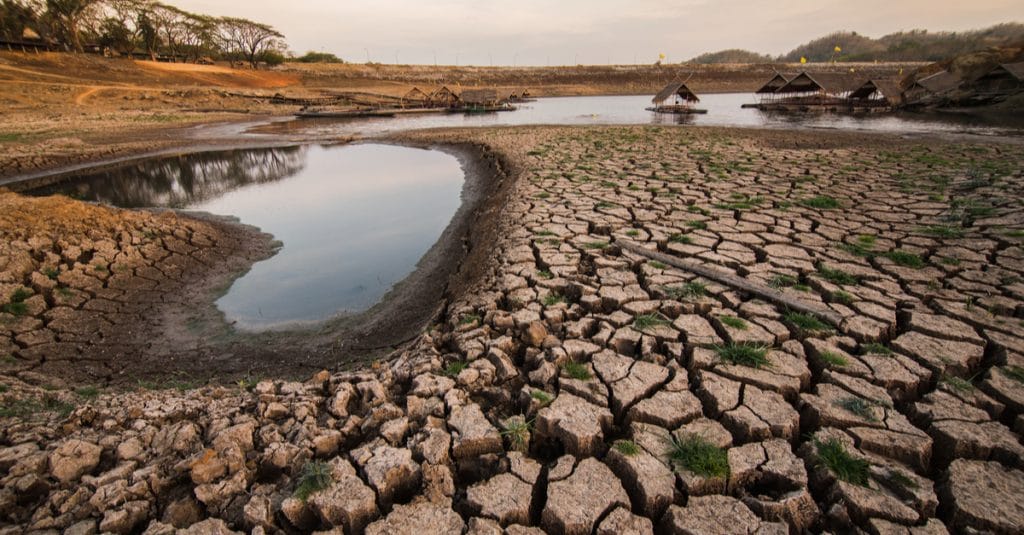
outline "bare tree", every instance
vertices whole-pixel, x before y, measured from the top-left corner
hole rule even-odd
[[[280,41],[285,37],[269,25],[258,23],[244,19],[234,18],[223,18],[218,20],[218,31],[219,37],[228,53],[237,53],[246,59],[254,69],[258,67],[259,61],[267,52],[280,46]]]

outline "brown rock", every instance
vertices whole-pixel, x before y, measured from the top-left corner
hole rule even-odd
[[[598,519],[615,506],[629,507],[629,499],[619,481],[608,467],[594,458],[587,458],[580,462],[571,476],[563,480],[550,483],[548,489],[548,498],[542,514],[542,523],[546,530],[572,535],[586,535],[592,532]]]
[[[653,523],[648,519],[631,513],[627,508],[618,507],[602,521],[596,532],[597,535],[653,535]]]
[[[75,439],[66,441],[50,454],[49,460],[51,475],[65,485],[76,481],[83,475],[92,471],[99,464],[102,448],[94,444]]]
[[[452,452],[455,458],[460,459],[475,457],[489,453],[497,453],[503,451],[502,439],[500,433],[486,418],[478,405],[474,404],[453,408],[448,423],[453,431],[453,441]]]
[[[725,496],[715,495],[691,498],[685,508],[675,505],[670,507],[661,522],[661,530],[667,533],[674,533],[684,535],[723,535],[769,533],[782,527],[780,533],[789,532],[784,526],[774,526],[761,520],[739,500]]]
[[[950,527],[955,531],[982,530],[1000,534],[1020,533],[1024,523],[1024,503],[1020,499],[1024,494],[1024,472],[1007,468],[995,462],[956,460],[950,465],[945,483],[940,489],[944,502],[949,504],[951,515]]]
[[[461,517],[449,507],[425,502],[419,502],[407,505],[396,505],[393,510],[385,519],[379,520],[368,526],[366,530],[366,535],[445,535],[463,532],[465,524]]]
[[[339,457],[331,460],[332,482],[329,487],[310,496],[307,502],[312,511],[318,515],[323,522],[332,527],[340,527],[350,533],[359,532],[372,520],[379,515],[376,503],[376,494],[362,482],[349,462]],[[386,489],[395,488],[395,485]]]
[[[467,492],[467,503],[483,516],[495,519],[503,525],[516,524],[529,524],[530,506],[532,498],[533,486],[525,482],[511,473],[504,473],[470,487]]]
[[[611,413],[606,409],[589,403],[580,398],[568,393],[562,393],[550,405],[539,412],[536,421],[536,431],[538,436],[552,438],[560,441],[568,453],[579,456],[593,455],[603,450],[604,431],[610,428],[613,421]]]

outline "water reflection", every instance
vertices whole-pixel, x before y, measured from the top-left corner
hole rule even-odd
[[[708,110],[708,114],[675,116],[654,113],[646,110],[650,105],[651,96],[604,96],[543,98],[531,103],[521,104],[516,112],[464,115],[454,114],[405,116],[394,118],[323,120],[304,119],[274,125],[273,130],[277,132],[293,129],[324,136],[351,135],[374,135],[419,128],[533,125],[637,124],[729,126],[785,129],[837,129],[876,132],[903,133],[962,133],[980,135],[1021,135],[1024,124],[1022,117],[988,117],[906,113],[868,116],[854,116],[838,114],[803,114],[765,113],[755,109],[743,109],[741,104],[754,102],[753,95],[746,93],[702,95],[700,107]]]
[[[42,195],[60,193],[78,198],[129,208],[150,207],[186,208],[216,198],[241,187],[280,180],[298,173],[306,164],[307,147],[297,146],[283,148],[197,153],[146,161],[104,172],[87,175],[30,192]]]
[[[237,217],[244,223],[256,226],[283,242],[283,248],[274,257],[256,264],[216,303],[228,320],[249,331],[316,322],[340,313],[358,313],[376,304],[393,285],[408,276],[445,229],[458,208],[464,175],[457,158],[437,151],[382,145],[356,145],[330,148],[318,146],[189,155],[138,164],[107,173],[83,177],[34,193],[75,193],[82,198],[122,206],[173,206]]]

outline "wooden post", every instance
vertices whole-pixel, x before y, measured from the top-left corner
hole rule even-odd
[[[776,304],[784,306],[789,309],[814,315],[830,323],[842,331],[844,318],[834,311],[826,307],[794,298],[768,286],[753,282],[728,272],[717,269],[704,264],[651,250],[629,240],[615,238],[614,242],[622,249],[689,272],[744,292],[752,294]]]

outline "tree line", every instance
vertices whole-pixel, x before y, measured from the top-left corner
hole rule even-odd
[[[745,50],[729,50],[705,54],[692,59],[691,63],[769,63],[776,62],[795,63],[804,58],[809,62],[848,61],[935,61],[992,47],[1018,46],[1024,43],[1024,25],[1017,23],[1005,23],[979,30],[960,32],[931,32],[924,30],[916,30],[892,33],[876,39],[853,32],[836,32],[801,45],[786,54],[774,57]]]
[[[287,46],[282,34],[269,25],[241,18],[215,17],[192,13],[154,0],[0,0],[0,38],[10,41],[24,41],[27,37],[41,40],[63,50],[82,52],[87,45],[94,45],[119,55],[144,54],[155,60],[160,56],[195,62],[212,59],[246,62],[255,68],[261,63],[277,64],[284,61]]]

